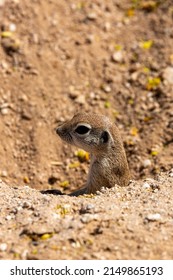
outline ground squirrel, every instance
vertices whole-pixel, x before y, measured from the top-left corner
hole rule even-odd
[[[91,157],[91,162],[87,182],[84,187],[70,194],[75,196],[83,194],[95,193],[98,189],[99,191],[102,186],[109,188],[113,187],[116,184],[123,186],[127,185],[129,181],[130,174],[125,152],[118,128],[109,118],[103,115],[92,113],[78,113],[70,120],[66,122],[61,125],[56,129],[56,133],[60,136],[60,138],[68,143],[76,146],[77,147],[81,148],[90,153]]]

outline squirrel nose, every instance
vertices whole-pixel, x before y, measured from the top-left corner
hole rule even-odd
[[[58,126],[56,129],[56,135],[57,133],[60,137],[61,136],[67,133],[67,130],[63,127],[62,126]]]
[[[56,129],[56,133],[59,135],[61,130],[60,127],[57,127]]]

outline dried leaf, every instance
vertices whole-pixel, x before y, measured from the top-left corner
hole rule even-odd
[[[157,156],[159,152],[155,150],[152,150],[151,153],[152,156]]]
[[[59,185],[64,188],[68,187],[69,185],[69,181],[66,180],[61,182],[60,181]]]
[[[1,32],[1,37],[4,38],[8,38],[13,36],[13,33],[9,31],[3,31],[5,32]]]
[[[46,240],[52,237],[54,235],[51,233],[47,233],[43,234],[40,238],[42,240]]]
[[[130,131],[130,134],[133,136],[137,136],[138,134],[138,129],[136,127],[132,127]]]
[[[56,206],[56,210],[58,210],[58,212],[61,216],[65,217],[64,216],[70,213],[71,207],[70,209],[70,204],[65,204],[63,205],[58,205]]]
[[[150,12],[156,9],[159,4],[159,2],[155,0],[156,1],[149,0],[147,1],[142,1],[140,4],[140,9],[144,10],[148,12]]]
[[[68,167],[71,168],[76,168],[80,166],[80,162],[79,161],[75,161],[75,162],[69,164]]]
[[[108,109],[109,107],[110,109],[111,103],[108,101],[107,101],[104,103],[104,107]]]
[[[131,8],[127,10],[126,14],[129,18],[130,17],[134,16],[135,12],[133,8]]]
[[[143,72],[147,74],[150,73],[150,69],[148,67],[144,67],[142,70]]]
[[[147,90],[153,90],[157,88],[161,82],[161,79],[158,77],[153,77],[155,78],[150,77],[149,76],[148,81],[146,86]]]
[[[152,118],[151,116],[146,116],[145,118],[144,116],[144,121],[147,122],[148,122],[153,119]]]
[[[81,149],[75,152],[75,156],[77,156],[80,162],[84,162],[89,160],[89,153]]]
[[[128,104],[133,105],[134,104],[134,100],[132,98],[128,100]]]
[[[118,51],[122,50],[122,46],[117,44],[117,45],[114,46],[115,50]]]
[[[23,179],[24,183],[29,183],[30,181],[28,177],[26,175]]]
[[[146,49],[147,50],[151,48],[153,44],[153,41],[151,40],[147,40],[149,41],[144,41],[140,42],[140,46],[142,49]]]

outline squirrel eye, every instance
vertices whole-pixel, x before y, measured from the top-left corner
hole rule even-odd
[[[90,130],[90,128],[86,126],[82,125],[79,125],[75,130],[75,132],[81,135],[83,135],[89,132]]]

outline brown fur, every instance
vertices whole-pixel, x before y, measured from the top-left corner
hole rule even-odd
[[[116,184],[122,186],[126,186],[128,183],[130,178],[130,174],[125,152],[119,131],[116,125],[109,120],[106,116],[95,114],[79,113],[70,120],[64,123],[64,124],[57,128],[57,133],[62,139],[71,144],[81,148],[89,152],[91,156],[91,161],[90,168],[88,176],[87,181],[84,187],[70,194],[75,196],[79,195],[84,194],[94,193],[102,187],[112,188]],[[80,127],[83,126],[89,131],[86,134],[80,135],[76,132],[76,127]]]

